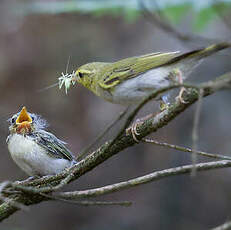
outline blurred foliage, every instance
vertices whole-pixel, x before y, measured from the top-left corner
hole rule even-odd
[[[81,13],[87,13],[92,14],[98,17],[108,15],[117,17],[122,16],[126,21],[130,23],[137,19],[143,10],[148,10],[152,12],[159,12],[166,16],[172,24],[177,24],[188,12],[192,12],[194,16],[193,21],[194,29],[199,30],[203,29],[212,20],[219,14],[221,16],[227,13],[231,8],[231,0],[205,0],[201,1],[195,0],[165,0],[157,1],[151,0],[110,0],[74,0],[70,1],[35,1],[31,3],[26,3],[21,7],[23,14],[51,14],[72,13],[76,12]]]
[[[201,9],[198,13],[195,19],[194,25],[195,29],[200,30],[204,28],[210,21],[219,15],[225,15],[230,9],[231,4],[230,3],[220,2],[221,3],[217,3],[209,7]]]
[[[168,6],[163,10],[163,12],[169,20],[170,21],[175,24],[179,23],[183,16],[187,13],[192,9],[192,5],[188,4],[190,3],[186,3],[184,4],[180,4],[176,5]]]

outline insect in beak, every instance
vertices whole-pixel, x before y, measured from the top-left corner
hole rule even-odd
[[[68,74],[64,74],[63,72],[61,77],[59,77],[58,81],[59,79],[59,89],[61,89],[63,85],[64,85],[66,93],[66,95],[68,90],[70,87],[72,83],[73,86],[76,82],[75,72],[74,71],[70,74],[66,73]]]

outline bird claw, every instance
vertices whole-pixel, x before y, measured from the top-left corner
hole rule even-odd
[[[186,102],[183,98],[183,93],[188,91],[183,87],[182,87],[179,94],[176,98],[176,100],[183,104],[187,104],[187,100]]]
[[[136,136],[139,136],[140,135],[137,130],[137,126],[141,124],[142,123],[144,122],[140,120],[142,119],[137,119],[130,127],[126,129],[126,135],[129,135],[130,132],[133,138],[136,142],[140,142],[139,141]]]

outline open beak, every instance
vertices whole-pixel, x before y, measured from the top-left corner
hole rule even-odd
[[[17,129],[16,129],[18,133],[27,133],[31,131],[31,127],[32,119],[30,115],[29,115],[25,106],[24,106],[21,111],[16,121]]]

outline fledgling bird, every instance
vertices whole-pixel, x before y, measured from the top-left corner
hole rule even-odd
[[[18,166],[30,176],[38,176],[53,175],[59,173],[66,168],[71,166],[76,163],[73,155],[65,146],[66,143],[60,140],[55,136],[51,133],[44,130],[47,126],[47,122],[38,115],[27,112],[26,107],[23,107],[21,111],[13,116],[8,120],[10,123],[9,129],[10,133],[6,141],[8,145],[8,148],[12,158]]]

